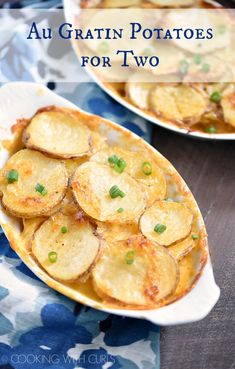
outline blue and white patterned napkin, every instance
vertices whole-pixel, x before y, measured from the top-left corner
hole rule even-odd
[[[7,240],[0,228],[0,368],[7,369],[13,368],[18,369],[80,369],[84,368],[95,369],[121,368],[126,369],[159,369],[160,365],[159,340],[159,327],[145,321],[111,315],[81,305],[61,295],[48,287],[31,272],[11,249]],[[59,94],[86,110],[117,122],[128,128],[149,141],[151,132],[149,126],[144,120],[136,116],[110,98],[94,83],[81,84],[65,83],[55,83],[48,79],[45,71],[42,81]],[[28,63],[30,58],[24,48],[23,41],[17,38],[18,52],[14,62],[14,70],[17,70],[17,65],[23,65],[26,58]],[[38,3],[27,0],[22,3],[17,2],[17,6],[22,5],[34,7],[46,7],[58,4],[56,0]],[[32,59],[33,63],[38,66],[35,80],[40,81],[40,60],[34,55]],[[11,69],[10,62],[7,71],[12,73],[11,80],[17,79]],[[6,30],[9,24],[5,23]],[[15,40],[11,40],[10,46]],[[24,50],[21,54],[20,50]]]

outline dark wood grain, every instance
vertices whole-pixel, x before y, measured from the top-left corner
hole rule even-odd
[[[208,317],[201,321],[196,323],[161,329],[161,369],[235,369],[235,291],[234,287],[235,277],[235,142],[213,142],[196,140],[184,137],[156,127],[153,136],[153,145],[167,158],[171,161],[190,187],[199,205],[206,223],[209,239],[210,250],[216,282],[221,287],[221,296],[219,301]]]

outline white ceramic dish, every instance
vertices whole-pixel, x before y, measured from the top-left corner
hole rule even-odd
[[[28,254],[17,247],[18,254],[26,264],[39,278],[58,291],[70,297],[87,305],[104,310],[108,312],[138,318],[142,318],[163,326],[180,324],[197,321],[204,318],[210,311],[218,300],[220,294],[220,290],[214,280],[211,263],[209,258],[198,281],[193,289],[181,299],[167,306],[154,310],[131,310],[102,308],[101,306],[97,306],[92,299],[86,297],[79,292],[52,279],[44,272]],[[24,83],[23,82],[5,84],[0,90],[0,141],[11,138],[11,126],[15,123],[16,119],[31,117],[37,109],[49,105],[55,105],[70,108],[78,108],[73,104],[41,85],[32,83]],[[7,217],[0,207],[0,223],[3,224],[3,229],[9,238],[8,226],[13,227],[19,234],[19,222],[13,218]],[[0,168],[4,165],[9,155],[6,149],[0,146]],[[17,242],[17,237],[12,241]]]
[[[136,107],[130,103],[106,86],[93,71],[89,68],[86,69],[92,79],[110,96],[119,103],[131,111],[143,118],[157,125],[167,129],[176,133],[185,135],[189,137],[200,139],[219,140],[235,140],[235,133],[230,133],[210,134],[202,132],[196,131],[191,132],[184,128],[178,127],[171,123],[167,123],[156,117],[152,116],[149,114]],[[73,24],[73,18],[74,14],[78,14],[79,8],[80,0],[63,0],[64,6],[65,17],[68,22]],[[73,41],[72,44],[76,55],[79,57],[77,50],[74,46]]]

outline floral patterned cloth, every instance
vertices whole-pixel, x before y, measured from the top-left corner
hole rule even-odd
[[[7,240],[0,228],[0,368],[8,369],[12,368],[19,369],[79,369],[83,368],[100,369],[117,368],[130,369],[156,369],[160,368],[159,343],[159,328],[146,321],[115,316],[83,306],[61,295],[48,287],[31,272],[11,249]],[[145,121],[131,113],[111,99],[94,83],[79,84],[71,83],[54,83],[44,74],[43,83],[47,83],[48,87],[88,111],[116,121],[148,140],[150,136],[150,130]],[[30,0],[17,2],[17,6],[44,7],[42,8],[59,5],[57,0],[38,3]],[[17,58],[13,62],[16,71],[19,64],[29,60],[27,54],[18,52]],[[6,73],[11,73],[10,81],[17,79],[12,71],[10,62],[5,68]],[[35,80],[40,81],[40,70],[37,71]],[[21,51],[21,41],[19,37],[16,43]],[[5,3],[4,8],[10,7],[10,3]],[[35,63],[35,56],[30,59]]]

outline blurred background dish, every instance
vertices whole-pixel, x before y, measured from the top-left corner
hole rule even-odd
[[[96,73],[90,68],[86,69],[95,82],[107,93],[118,102],[138,115],[151,122],[160,126],[191,137],[218,140],[235,140],[235,88],[233,83],[221,82],[207,82],[195,83],[195,74],[200,72],[202,66],[201,62],[187,65],[187,75],[178,79],[177,74],[182,66],[184,59],[182,52],[177,46],[172,43],[166,50],[161,46],[160,53],[174,53],[176,69],[169,72],[169,66],[165,71],[158,69],[158,76],[151,71],[142,70],[138,73],[134,70],[130,77],[125,76],[126,82],[110,82],[104,81],[101,74]],[[162,8],[164,3],[160,0],[82,0],[77,1],[71,0],[64,0],[65,15],[68,21],[72,21],[79,8],[83,9],[116,8],[140,8],[147,9]],[[217,50],[216,54],[203,54],[203,65],[210,64],[210,77],[214,80],[229,80],[229,76],[223,77],[230,72],[223,61],[216,56],[221,52]],[[234,7],[234,1],[223,1],[222,2],[194,0],[182,1],[164,1],[165,7],[208,8]],[[232,65],[231,60],[234,56],[231,50],[232,34],[230,42],[224,30],[221,35],[222,44],[228,43],[227,52],[223,51],[223,59],[227,58]],[[116,74],[123,69],[117,63],[116,70],[112,69]],[[185,50],[189,58],[193,59],[192,50]],[[74,50],[79,58],[79,52],[74,43]]]

